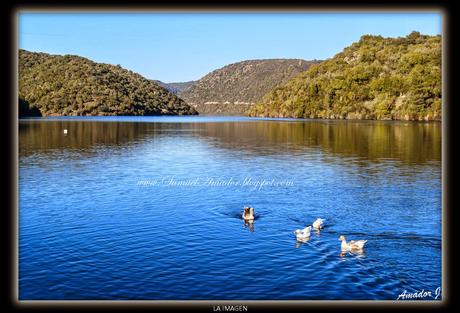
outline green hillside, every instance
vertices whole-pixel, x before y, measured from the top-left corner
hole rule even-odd
[[[197,114],[196,110],[188,105],[181,99],[153,81],[145,78],[140,75],[117,66],[94,62],[82,57],[71,55],[52,55],[44,53],[37,53],[19,50],[19,109],[20,116],[36,115],[49,116],[67,115],[72,116],[95,115],[180,115]]]
[[[423,120],[441,120],[441,36],[426,36],[414,31],[406,37],[390,38],[366,35],[361,37],[360,41],[346,48],[332,58],[312,67],[307,71],[301,73],[283,85],[277,87],[264,96],[262,100],[250,110],[249,116],[311,118]]]

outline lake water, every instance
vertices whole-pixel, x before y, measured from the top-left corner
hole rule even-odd
[[[95,118],[51,118],[19,120],[19,299],[152,299],[199,300],[230,299],[271,300],[292,299],[396,299],[401,292],[434,291],[441,286],[441,123],[291,120],[221,117],[99,117]],[[292,231],[311,224],[318,216],[325,219],[325,228],[319,233],[313,232],[308,242],[297,242]],[[338,235],[345,235],[348,240],[368,239],[363,253],[341,255]],[[253,224],[245,224],[241,218],[242,206],[254,206],[256,218]]]

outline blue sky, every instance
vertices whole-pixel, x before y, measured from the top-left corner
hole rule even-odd
[[[364,34],[373,34],[388,37],[404,36],[414,30],[431,35],[442,33],[442,16],[439,12],[399,13],[334,13],[286,13],[282,14],[268,13],[128,13],[55,13],[19,12],[18,29],[19,48],[55,54],[76,54],[98,62],[118,64],[151,79],[156,79],[168,82],[196,80],[213,70],[234,62],[251,59],[283,58],[324,59],[331,57],[347,46],[356,41]]]

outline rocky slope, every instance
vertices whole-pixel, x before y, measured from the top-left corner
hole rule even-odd
[[[307,61],[299,59],[267,59],[265,60],[249,60],[231,64],[211,72],[187,88],[177,94],[194,107],[202,114],[242,115],[257,102],[261,100],[264,94],[265,94],[278,85],[286,82],[299,73],[308,69],[312,65],[320,61]]]

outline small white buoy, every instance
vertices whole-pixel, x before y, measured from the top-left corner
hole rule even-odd
[[[66,129],[63,130],[64,134],[67,134],[68,130]]]

